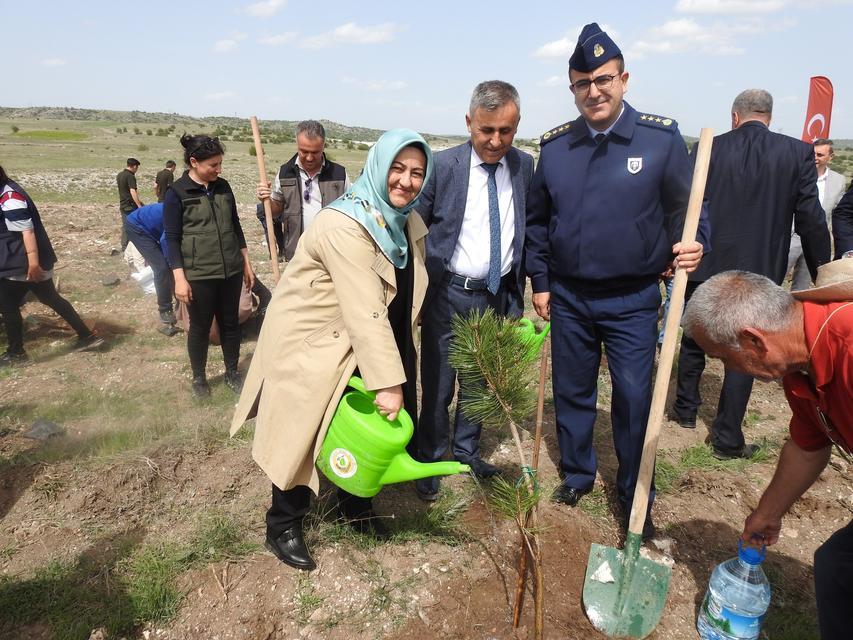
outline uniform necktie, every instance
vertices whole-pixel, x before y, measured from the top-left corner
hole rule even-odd
[[[598,145],[602,142],[603,142],[606,137],[606,135],[602,133],[598,133],[594,138],[596,145]]]
[[[499,163],[482,163],[481,165],[488,174],[487,184],[488,188],[489,220],[490,255],[487,282],[487,290],[496,295],[500,284],[501,272],[501,241],[500,216],[496,180],[496,173]]]

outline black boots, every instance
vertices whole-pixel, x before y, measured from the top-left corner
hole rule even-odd
[[[242,374],[235,368],[233,369],[226,369],[224,376],[224,382],[234,393],[239,394],[241,393],[243,382]]]
[[[205,375],[201,374],[193,377],[192,382],[192,392],[195,397],[200,399],[209,397],[211,392]]]
[[[300,570],[310,571],[316,568],[316,563],[312,558],[305,542],[301,524],[297,524],[287,529],[274,539],[267,535],[265,547],[275,555],[281,562]]]

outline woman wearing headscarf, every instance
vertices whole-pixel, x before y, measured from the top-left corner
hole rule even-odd
[[[187,170],[167,191],[164,198],[163,221],[169,259],[173,272],[175,297],[188,306],[190,321],[187,344],[192,373],[192,392],[197,397],[202,398],[210,395],[206,372],[210,330],[214,317],[219,325],[225,369],[224,383],[236,393],[240,392],[242,381],[238,368],[240,342],[239,303],[243,282],[249,290],[254,285],[254,276],[236,206],[236,201],[230,185],[220,176],[225,148],[218,139],[203,135],[184,134],[181,138]]]
[[[432,170],[432,153],[423,138],[411,130],[397,129],[386,132],[370,150],[363,173],[346,194],[321,211],[303,235],[270,304],[232,425],[232,436],[247,419],[257,416],[252,456],[272,481],[272,505],[267,513],[267,547],[284,563],[306,571],[316,567],[303,538],[302,521],[308,510],[310,494],[319,492],[319,477],[314,465],[331,419],[351,375],[357,370],[367,389],[375,391],[378,411],[393,421],[407,398],[414,398],[415,372],[413,335],[427,284],[424,262],[426,227],[413,208]],[[340,514],[361,531],[382,533],[370,501],[339,491]]]
[[[57,259],[35,203],[17,183],[10,179],[0,165],[0,310],[3,316],[8,344],[7,350],[0,356],[0,366],[12,366],[26,363],[29,359],[23,347],[23,325],[20,307],[26,294],[31,291],[41,303],[51,308],[67,322],[77,334],[76,349],[80,351],[98,349],[105,341],[86,325],[71,304],[57,292],[53,279],[53,268]]]

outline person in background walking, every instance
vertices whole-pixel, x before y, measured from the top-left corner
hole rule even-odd
[[[165,165],[165,168],[158,172],[155,179],[155,191],[158,202],[163,203],[166,191],[170,187],[174,180],[174,174],[176,167],[176,163],[172,160],[168,160]]]
[[[118,190],[120,215],[122,219],[121,234],[121,250],[124,251],[128,243],[128,239],[126,233],[124,225],[124,219],[132,211],[143,205],[138,195],[137,186],[136,174],[141,163],[136,159],[131,157],[127,159],[126,168],[119,172],[116,177]]]
[[[31,291],[39,301],[54,310],[74,329],[78,336],[76,348],[81,351],[93,350],[103,345],[105,341],[85,324],[70,303],[57,292],[53,280],[53,267],[57,259],[35,204],[21,187],[11,180],[0,165],[0,308],[3,314],[8,344],[6,351],[0,357],[0,366],[10,366],[26,363],[29,359],[23,347],[23,325],[20,307],[26,293]]]

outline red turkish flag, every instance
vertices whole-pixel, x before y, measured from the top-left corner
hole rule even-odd
[[[817,139],[829,137],[833,95],[833,87],[829,79],[823,76],[815,76],[810,79],[810,88],[806,119],[802,136],[803,141],[810,143]]]

